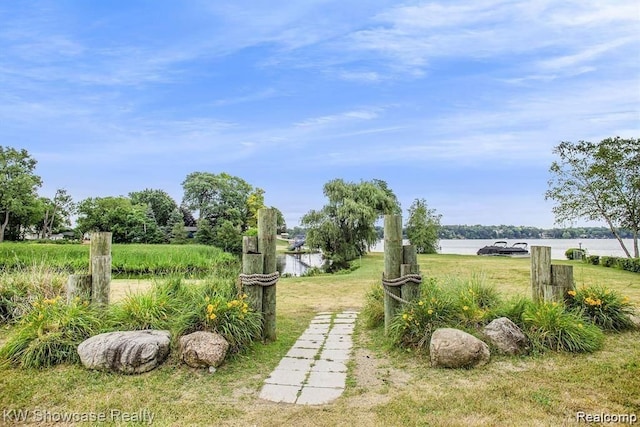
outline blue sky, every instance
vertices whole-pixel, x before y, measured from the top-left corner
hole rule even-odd
[[[351,181],[378,179],[386,180],[406,210],[415,198],[423,198],[442,215],[443,224],[501,224],[553,226],[552,203],[544,201],[553,147],[561,141],[598,140],[611,136],[640,137],[640,4],[635,0],[605,1],[356,1],[309,0],[292,2],[244,1],[113,0],[109,1],[51,0],[0,3],[0,145],[27,149],[38,161],[37,173],[44,179],[41,195],[52,196],[57,188],[66,188],[77,202],[87,197],[122,195],[146,188],[164,189],[180,203],[184,177],[193,171],[233,174],[266,191],[266,202],[281,209],[292,227],[306,211],[323,206],[322,184],[335,177]]]

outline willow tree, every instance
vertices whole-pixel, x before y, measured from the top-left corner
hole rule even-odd
[[[606,138],[598,143],[583,141],[577,143],[563,142],[553,149],[560,159],[552,163],[550,170],[552,177],[549,181],[549,189],[546,193],[546,199],[554,200],[556,204],[553,209],[557,222],[569,221],[579,218],[595,221],[604,221],[619,242],[627,257],[631,257],[631,253],[620,236],[620,229],[627,229],[632,233],[634,257],[640,257],[638,238],[640,230],[640,139]]]
[[[328,202],[320,211],[313,210],[304,215],[301,221],[302,225],[308,229],[306,239],[307,245],[321,249],[327,262],[327,270],[334,271],[350,267],[348,262],[366,253],[372,244],[377,243],[378,237],[375,227],[376,221],[386,214],[400,214],[400,208],[396,197],[384,181],[379,180],[365,181],[358,183],[346,182],[341,179],[335,179],[325,184],[323,190],[324,195],[328,198]]]

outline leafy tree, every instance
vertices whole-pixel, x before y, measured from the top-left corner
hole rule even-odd
[[[222,173],[218,175],[206,172],[195,172],[188,175],[183,182],[184,195],[183,202],[184,206],[193,211],[198,211],[199,219],[207,218],[213,228],[225,220],[231,221],[235,226],[240,226],[243,230],[247,228],[249,214],[247,206],[247,201],[254,188],[241,178]]]
[[[44,206],[41,233],[41,237],[45,239],[50,237],[56,227],[59,227],[64,225],[71,226],[70,216],[75,212],[75,205],[72,200],[71,196],[67,193],[65,189],[58,189],[55,194],[53,199],[51,200],[45,198],[41,199]]]
[[[168,221],[165,231],[166,234],[170,243],[177,244],[182,244],[187,243],[187,239],[188,237],[184,222],[184,218],[180,209],[176,207],[171,214]]]
[[[140,204],[149,205],[151,208],[158,226],[163,227],[167,227],[169,219],[174,210],[179,209],[176,203],[166,191],[155,189],[145,189],[145,190],[129,193],[132,204]]]
[[[336,179],[324,184],[324,194],[328,199],[328,204],[318,211],[313,210],[304,215],[301,221],[302,226],[308,228],[307,235],[307,244],[312,247],[321,248],[327,261],[327,270],[334,271],[348,267],[350,261],[366,253],[369,247],[377,241],[375,223],[382,215],[399,213],[400,207],[396,197],[383,180],[362,181],[358,184]]]
[[[413,245],[415,245],[418,253],[426,253],[428,254],[437,253],[438,241],[438,237],[441,215],[437,214],[434,209],[429,209],[425,199],[415,199],[409,209],[409,217],[406,226],[406,232],[407,236]]]
[[[208,245],[215,245],[215,236],[214,231],[208,219],[203,218],[197,221],[197,225],[198,229],[195,234],[195,239],[197,243]]]
[[[35,168],[37,161],[31,157],[27,151],[23,149],[19,150],[9,147],[0,146],[0,243],[4,240],[5,231],[12,215],[17,215],[24,214],[25,206],[33,205],[37,197],[36,189],[42,185],[41,178],[34,173]]]
[[[595,221],[605,221],[627,256],[632,257],[621,237],[620,229],[625,228],[631,231],[633,237],[634,253],[635,257],[640,257],[638,245],[638,235],[640,231],[640,139],[625,139],[617,137],[605,139],[598,143],[583,141],[577,143],[563,142],[553,149],[560,159],[552,163],[550,170],[552,176],[549,182],[549,189],[546,193],[546,198],[556,201],[553,211],[558,222],[583,218]]]
[[[275,209],[276,213],[276,230],[278,234],[284,233],[287,231],[287,227],[286,222],[284,216],[280,210],[278,208],[272,207],[272,209]]]
[[[264,190],[257,188],[248,196],[246,204],[248,214],[247,221],[247,228],[253,228],[257,227],[258,214],[258,210],[262,208],[266,207],[264,201]]]
[[[118,197],[90,198],[81,201],[78,205],[78,230],[82,233],[93,231],[108,231],[113,233],[113,243],[121,243],[144,242],[147,238],[147,227],[151,227],[151,236],[153,236],[153,225],[147,215],[148,211],[148,206],[140,204],[135,206],[128,197]]]
[[[235,227],[231,221],[225,220],[215,229],[214,236],[214,245],[228,252],[235,253],[242,253],[242,235],[236,225]]]

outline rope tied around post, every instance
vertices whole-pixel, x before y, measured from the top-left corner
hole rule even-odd
[[[245,274],[243,273],[239,275],[240,281],[243,286],[259,286],[266,287],[271,286],[276,284],[280,276],[278,272],[267,274],[257,274],[259,273],[251,274]]]
[[[402,304],[409,304],[410,302],[390,292],[388,288],[393,287],[398,287],[408,283],[422,284],[422,275],[418,274],[408,274],[400,277],[396,279],[385,279],[384,275],[383,273],[382,281],[382,285],[384,293],[396,301],[400,302]]]

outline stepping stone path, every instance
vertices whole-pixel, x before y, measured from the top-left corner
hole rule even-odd
[[[358,312],[347,311],[338,314],[326,313],[318,313],[309,326],[266,380],[259,397],[269,401],[310,405],[319,405],[329,403],[339,397],[344,390],[347,372],[346,364],[350,356],[352,345],[352,336]]]

